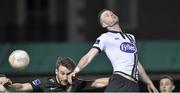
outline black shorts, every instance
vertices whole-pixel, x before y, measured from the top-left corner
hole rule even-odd
[[[117,74],[114,74],[110,77],[109,82],[109,83],[105,90],[105,92],[139,92],[139,87],[138,83],[136,83],[123,77],[122,76]]]

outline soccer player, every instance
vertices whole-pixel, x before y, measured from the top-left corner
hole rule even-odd
[[[81,70],[88,65],[91,61],[99,52],[104,51],[111,62],[113,67],[113,73],[111,77],[110,78],[109,83],[106,89],[105,88],[105,92],[134,92],[139,91],[138,82],[138,72],[143,81],[146,83],[149,91],[157,92],[157,90],[150,79],[145,72],[143,67],[142,66],[138,61],[137,54],[136,42],[134,37],[132,34],[124,33],[120,27],[119,24],[119,20],[118,18],[112,11],[108,10],[104,10],[99,14],[100,22],[100,23],[102,27],[107,29],[107,32],[103,33],[100,37],[99,36],[91,49],[90,49],[88,53],[83,56],[80,60],[77,66],[73,72],[68,76],[68,80],[70,84],[72,81],[72,77],[73,77]]]
[[[72,92],[79,91],[83,91],[81,90],[85,89],[102,88],[106,86],[107,86],[108,82],[107,84],[109,78],[101,78],[93,80],[88,80],[90,81],[80,79],[78,78],[74,78],[73,83],[72,85],[69,84],[67,80],[67,76],[74,70],[75,66],[76,66],[74,61],[70,58],[66,57],[61,57],[60,59],[59,57],[56,63],[56,68],[55,70],[56,76],[52,77],[49,77],[40,79],[36,79],[31,82],[25,83],[16,83],[12,84],[11,89],[13,91],[29,91],[52,92],[61,92],[72,91]]]
[[[166,75],[162,75],[164,76],[161,76],[159,84],[159,88],[160,92],[165,92],[172,93],[174,91],[175,87],[174,80],[171,76]]]

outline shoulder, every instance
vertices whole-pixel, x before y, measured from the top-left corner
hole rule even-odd
[[[129,38],[133,38],[135,41],[135,36],[133,34],[125,33],[129,36],[131,37]]]
[[[42,78],[37,78],[31,81],[31,83],[30,83],[33,89],[33,91],[44,91],[44,90],[46,87],[47,86],[50,84],[51,84],[49,78],[48,77],[44,77]]]
[[[42,82],[42,80],[38,78],[33,80],[32,80],[31,84],[35,86],[39,86]]]
[[[132,34],[126,33],[128,35],[134,38],[136,37]]]
[[[104,33],[100,35],[97,39],[98,40],[105,41],[109,39],[110,38],[110,34],[108,33]]]
[[[54,81],[55,82],[53,78],[48,77],[44,77],[42,78],[37,78],[33,80],[32,81],[31,83],[36,86],[37,86],[47,83],[51,81]]]
[[[107,33],[104,33],[102,34],[97,38],[102,39],[107,38]]]

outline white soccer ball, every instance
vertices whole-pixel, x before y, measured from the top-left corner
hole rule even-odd
[[[9,63],[11,67],[17,70],[22,70],[26,68],[29,64],[30,60],[29,56],[27,52],[23,50],[16,50],[12,52],[9,57]]]

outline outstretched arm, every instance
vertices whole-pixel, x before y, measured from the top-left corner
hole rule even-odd
[[[33,88],[31,84],[29,83],[15,83],[11,85],[10,88],[11,91],[33,91]]]
[[[73,72],[69,75],[68,76],[68,81],[71,85],[72,83],[72,77],[75,77],[76,74],[90,63],[91,61],[96,55],[99,51],[97,51],[99,50],[95,48],[91,48],[89,52],[81,58],[77,66]]]
[[[95,48],[91,48],[93,49],[89,49],[91,50],[85,55],[81,58],[77,66],[80,70],[87,66],[96,55],[98,52],[99,51]],[[78,70],[77,73],[79,72]],[[76,70],[76,69],[75,68],[75,70]]]
[[[89,80],[85,88],[83,89],[90,89],[99,88],[103,88],[107,86],[108,85],[109,77],[102,77],[104,78],[100,78],[90,81]]]
[[[142,65],[138,62],[138,69],[140,77],[141,78],[143,82],[147,84],[148,91],[151,92],[158,92],[158,91],[155,87],[153,83],[149,77],[146,73]]]

